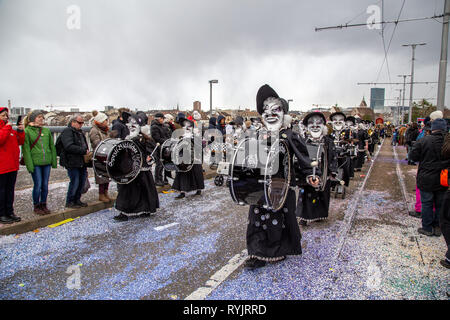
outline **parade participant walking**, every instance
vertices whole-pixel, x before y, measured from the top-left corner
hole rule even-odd
[[[94,111],[93,114],[94,116],[91,129],[89,133],[89,137],[91,145],[93,151],[95,151],[100,142],[108,138],[109,138],[109,127],[108,118],[105,114],[100,112]],[[109,179],[104,177],[98,176],[96,173],[95,177],[95,181],[99,186],[99,201],[106,202],[112,201],[108,194],[109,184]]]
[[[277,262],[285,259],[287,255],[298,255],[302,254],[300,229],[295,216],[296,204],[296,198],[295,191],[290,188],[283,208],[277,211],[268,210],[261,206],[251,205],[249,209],[248,221],[246,236],[248,258],[245,263],[245,268],[252,269],[262,267],[268,262]],[[265,130],[283,139],[288,143],[290,154],[295,155],[298,160],[295,170],[303,179],[312,174],[311,162],[309,158],[305,141],[291,130],[283,127],[284,115],[288,113],[288,104],[286,100],[280,98],[276,92],[268,85],[264,85],[259,89],[256,97],[257,111],[262,117]],[[291,171],[290,187],[294,187],[296,184],[295,173]],[[313,182],[313,178],[309,176],[308,180],[310,184],[319,185]],[[293,158],[290,158],[291,166],[294,167]]]
[[[440,223],[441,231],[444,237],[447,247],[447,251],[444,259],[440,261],[441,265],[449,269],[450,269],[450,188],[445,193],[440,213],[440,219],[439,217]],[[442,160],[446,161],[450,160],[450,133],[447,133],[445,137],[444,143],[442,149]],[[450,172],[450,165],[447,169],[447,181],[441,181],[448,184],[449,180],[448,170]]]
[[[88,205],[81,201],[82,190],[86,182],[87,176],[87,166],[84,155],[89,155],[90,153],[86,138],[81,129],[84,123],[84,118],[79,114],[75,114],[70,120],[68,125],[57,139],[56,148],[61,150],[60,157],[60,165],[66,168],[70,180],[66,198],[66,207],[73,208],[85,207]]]
[[[128,119],[127,126],[130,134],[124,138],[131,140],[137,145],[141,152],[144,160],[138,176],[128,184],[117,184],[118,194],[115,204],[115,209],[120,213],[113,218],[117,221],[124,221],[128,220],[129,216],[141,216],[148,217],[155,212],[159,207],[159,200],[158,195],[151,170],[151,155],[157,145],[154,140],[141,131],[141,127],[146,125],[147,119],[147,115],[129,114]]]
[[[155,142],[161,145],[167,140],[171,138],[171,131],[168,125],[164,124],[164,115],[161,113],[157,113],[154,119],[151,124],[151,136]],[[167,178],[163,176],[164,166],[159,160],[159,152],[155,152],[155,180],[156,186],[163,186],[168,184]]]
[[[424,137],[415,143],[412,148],[409,155],[410,160],[419,162],[416,182],[420,192],[422,207],[422,228],[417,229],[419,233],[429,236],[440,236],[441,233],[439,225],[439,213],[442,205],[445,192],[447,188],[440,185],[440,174],[442,169],[447,169],[450,165],[450,161],[443,161],[441,155],[441,151],[444,141],[444,137],[447,132],[447,125],[445,120],[441,119],[437,119],[432,122],[431,127],[432,133]],[[433,205],[435,208],[435,213],[433,210]]]
[[[180,199],[185,198],[185,193],[187,192],[196,191],[195,196],[201,195],[201,191],[205,188],[204,184],[203,169],[202,164],[194,163],[191,170],[185,172],[177,171],[172,187],[175,190],[179,191],[181,193],[174,199]],[[186,139],[190,139],[192,144],[196,138],[194,135],[194,124],[191,120],[186,119],[184,113],[179,113],[177,119],[178,124],[179,128],[184,130],[182,137]]]
[[[0,191],[0,223],[5,224],[10,224],[15,222],[19,222],[21,218],[15,215],[13,206],[14,200],[14,192],[17,175],[19,168],[19,157],[20,151],[19,146],[24,144],[25,136],[23,123],[18,123],[17,130],[13,130],[10,122],[9,124],[9,110],[5,107],[0,107]]]
[[[305,226],[308,222],[319,221],[327,219],[329,211],[331,182],[328,177],[336,178],[338,171],[338,165],[335,146],[332,138],[324,132],[326,128],[326,118],[321,112],[311,112],[304,117],[303,124],[307,129],[307,135],[306,144],[310,151],[309,158],[315,160],[318,148],[323,148],[322,159],[316,159],[317,162],[325,163],[325,156],[327,160],[325,181],[321,181],[322,189],[308,185],[304,186],[304,191],[301,196],[297,209],[297,215],[300,216],[300,223]],[[316,175],[321,175],[326,166],[318,167],[320,171]]]
[[[357,136],[358,142],[357,148],[358,152],[357,155],[357,159],[355,167],[355,171],[361,171],[363,164],[364,166],[366,152],[368,152],[368,143],[369,137],[367,132],[363,123],[359,123]]]
[[[43,112],[40,110],[34,110],[25,119],[25,141],[22,150],[24,161],[28,171],[32,176],[34,185],[32,195],[34,209],[34,213],[41,215],[49,214],[51,212],[47,207],[48,187],[51,168],[57,168],[57,159],[56,150],[52,135],[49,129],[44,127],[45,121]]]

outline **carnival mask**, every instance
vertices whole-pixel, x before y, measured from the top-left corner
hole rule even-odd
[[[271,97],[264,101],[262,117],[263,124],[264,124],[268,131],[279,131],[283,125],[284,113],[281,100],[276,98]]]
[[[345,117],[339,114],[338,114],[333,117],[332,122],[333,130],[336,131],[340,131],[344,129],[345,122],[344,121]]]
[[[325,124],[323,120],[320,116],[313,116],[308,119],[308,121],[307,128],[310,136],[314,139],[318,139],[322,137],[324,130]]]
[[[126,125],[128,128],[130,132],[128,136],[127,135],[127,139],[130,139],[135,137],[139,135],[141,128],[137,121],[132,117],[130,117]]]

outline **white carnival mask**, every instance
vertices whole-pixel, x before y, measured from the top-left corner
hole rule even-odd
[[[126,125],[128,128],[130,132],[128,136],[127,135],[127,139],[130,139],[135,137],[139,135],[141,128],[139,124],[137,122],[133,117],[130,117]]]
[[[334,116],[332,122],[333,130],[336,131],[340,131],[343,129],[344,129],[345,124],[344,120],[344,116],[338,114]]]
[[[284,116],[284,112],[281,100],[276,98],[271,97],[264,101],[262,117],[263,124],[264,124],[268,131],[279,131],[283,124]]]
[[[320,116],[313,116],[309,118],[307,123],[307,127],[309,134],[313,139],[317,139],[321,138],[324,132],[325,124],[323,120]]]

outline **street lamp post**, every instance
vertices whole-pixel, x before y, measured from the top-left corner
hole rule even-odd
[[[411,46],[412,50],[412,57],[411,74],[411,78],[410,97],[410,101],[409,110],[408,123],[411,123],[412,119],[413,101],[413,94],[414,74],[414,70],[415,52],[416,46],[420,45],[418,46],[426,45],[426,43],[418,43],[414,44],[407,44],[401,45],[405,47]]]
[[[209,81],[210,85],[210,117],[212,117],[212,85],[213,83],[217,84],[218,82],[218,80],[211,80]]]

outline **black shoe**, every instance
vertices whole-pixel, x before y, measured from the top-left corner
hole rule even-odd
[[[166,181],[163,181],[164,185],[168,185],[171,184],[167,181],[169,180],[164,180]]]
[[[21,221],[21,218],[17,216],[14,214],[13,214],[9,216],[14,222],[18,222]]]
[[[128,219],[129,218],[125,215],[121,213],[119,215],[115,216],[114,215],[114,220],[119,221],[127,221]]]
[[[247,269],[252,270],[258,268],[264,267],[266,264],[266,262],[261,260],[259,260],[255,258],[250,258],[246,260],[244,267]]]
[[[176,199],[180,199],[185,198],[185,194],[184,193],[180,193],[177,197],[174,198]]]
[[[448,259],[442,259],[444,260],[440,260],[440,264],[444,267],[448,269],[450,269],[450,262],[448,261],[446,260]]]
[[[0,223],[3,224],[11,224],[15,222],[15,221],[8,216],[1,216],[0,219]]]
[[[80,200],[79,200],[75,202],[75,205],[77,205],[81,207],[87,207],[88,205],[88,204],[83,202]]]
[[[440,227],[433,227],[433,235],[436,236],[440,237],[442,235]]]
[[[307,226],[307,221],[303,220],[300,220],[300,225],[305,226]]]
[[[410,211],[409,214],[411,216],[417,218],[421,218],[421,213],[419,212],[414,211]]]
[[[418,230],[419,233],[427,236],[433,236],[433,232],[428,231],[424,230],[426,229],[420,228]]]
[[[80,208],[80,206],[72,202],[68,202],[70,203],[66,203],[65,207],[68,208]]]
[[[155,183],[156,186],[160,186],[161,187],[165,186],[164,182],[159,181]]]
[[[198,196],[196,195],[201,195],[201,190],[197,190],[196,194],[194,195]]]

